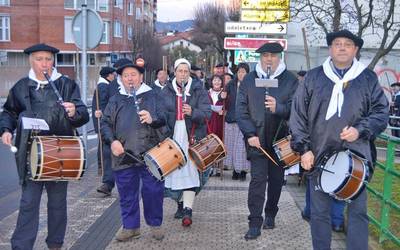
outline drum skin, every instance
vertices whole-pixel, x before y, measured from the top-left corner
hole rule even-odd
[[[164,177],[178,168],[185,165],[187,161],[184,152],[176,141],[170,138],[168,138],[163,141],[145,153],[144,158],[149,171],[153,176],[159,180],[164,180]]]
[[[84,174],[86,163],[83,143],[79,137],[75,137],[65,136],[61,137],[57,136],[35,136],[33,139],[28,159],[30,159],[30,167],[32,180],[41,181],[77,180],[79,180]]]
[[[225,158],[226,156],[226,151],[225,147],[223,143],[217,135],[213,134],[210,134],[201,140],[196,144],[189,148],[189,154],[191,158],[194,162],[200,172],[205,172],[212,164]]]

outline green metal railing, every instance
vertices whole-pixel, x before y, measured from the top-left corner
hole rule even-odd
[[[380,203],[380,217],[378,218],[373,217],[373,215],[369,213],[368,216],[370,220],[374,225],[378,227],[379,231],[379,244],[388,239],[395,243],[396,245],[400,246],[400,238],[395,235],[390,229],[390,213],[391,209],[393,212],[400,213],[400,208],[399,204],[396,204],[394,200],[392,195],[393,191],[393,186],[395,182],[400,180],[400,172],[394,168],[395,164],[395,153],[396,145],[400,145],[400,138],[394,137],[386,134],[382,134],[378,137],[383,140],[387,142],[386,160],[384,163],[377,161],[376,167],[381,169],[384,173],[383,180],[383,191],[381,192],[371,187],[373,185],[367,185],[367,190],[369,191],[369,195],[373,195]]]

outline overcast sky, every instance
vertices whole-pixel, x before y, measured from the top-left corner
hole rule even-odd
[[[157,17],[158,21],[165,22],[169,22],[185,20],[194,18],[194,10],[196,6],[200,3],[202,4],[206,2],[210,2],[213,0],[157,0]]]

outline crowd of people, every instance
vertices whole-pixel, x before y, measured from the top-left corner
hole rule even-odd
[[[313,249],[330,249],[332,231],[343,231],[343,206],[348,205],[347,249],[368,249],[368,225],[366,192],[363,188],[349,204],[320,188],[321,161],[328,155],[338,151],[351,150],[362,156],[368,164],[368,179],[372,177],[374,163],[376,159],[374,152],[374,138],[386,128],[389,117],[389,104],[374,72],[365,67],[356,57],[363,45],[363,40],[347,30],[327,34],[329,56],[323,64],[307,72],[301,70],[297,76],[287,69],[283,55],[284,48],[278,43],[266,43],[256,50],[261,56],[253,71],[247,63],[240,63],[233,74],[226,63],[217,64],[211,77],[205,81],[201,69],[182,58],[174,61],[172,74],[165,69],[157,70],[155,83],[145,83],[143,78],[144,66],[128,59],[120,59],[111,67],[103,67],[93,96],[92,117],[99,142],[98,163],[102,173],[102,184],[96,189],[103,197],[110,196],[114,187],[118,189],[122,226],[115,237],[120,242],[140,237],[140,197],[142,198],[145,222],[150,226],[153,239],[163,240],[163,203],[165,196],[174,199],[177,209],[174,218],[179,219],[185,228],[195,224],[195,200],[212,173],[212,168],[200,172],[189,153],[190,148],[211,133],[219,137],[226,147],[227,158],[212,165],[215,169],[232,169],[232,179],[244,181],[250,173],[248,196],[248,231],[244,233],[244,240],[258,239],[263,229],[272,230],[276,227],[275,219],[279,210],[279,201],[284,180],[284,169],[279,158],[274,152],[274,143],[291,134],[290,147],[300,155],[300,166],[308,172],[306,209],[302,212],[303,219],[310,220]],[[50,131],[36,131],[35,136],[78,136],[76,129],[89,121],[89,113],[81,99],[78,85],[72,80],[58,73],[54,65],[54,57],[59,50],[46,44],[38,44],[26,49],[31,67],[28,76],[17,82],[11,89],[0,117],[0,132],[3,144],[12,145],[13,133],[16,129],[15,145],[19,148],[16,158],[22,191],[17,226],[11,239],[12,249],[32,249],[38,229],[40,197],[45,186],[48,197],[48,235],[46,242],[49,249],[62,249],[67,222],[67,181],[36,181],[31,179],[27,159],[29,141],[33,135],[21,129],[22,116],[44,119],[50,127]],[[153,176],[141,156],[167,138],[171,138],[178,144],[186,159],[183,165],[160,180]],[[400,84],[391,85],[399,94]],[[395,108],[399,98],[396,93]]]

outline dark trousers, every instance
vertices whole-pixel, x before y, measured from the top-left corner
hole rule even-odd
[[[37,235],[39,224],[39,218],[40,202],[44,186],[47,193],[48,201],[47,205],[48,213],[47,224],[48,222],[48,235],[46,239],[47,246],[50,248],[55,248],[60,247],[63,245],[67,222],[67,203],[66,199],[67,195],[67,188],[68,182],[64,181],[60,182],[49,181],[41,182],[36,182],[28,180],[22,187],[22,191],[16,228],[11,239],[12,250],[27,250],[32,249]]]
[[[331,213],[330,211],[331,217],[331,222],[332,226],[340,226],[344,224],[344,210],[346,203],[345,201],[341,201],[333,198],[332,196],[331,198],[332,202],[331,203]],[[304,211],[304,214],[309,217],[311,217],[310,200],[310,182],[311,181],[307,180],[306,195]]]
[[[113,189],[115,185],[115,182],[112,167],[111,152],[111,148],[109,144],[104,143],[104,140],[102,144],[103,158],[103,170],[102,183],[107,184],[110,189]],[[101,158],[100,151],[100,145],[99,143],[97,154],[98,160],[98,167],[101,168],[101,163],[100,156]],[[100,143],[100,139],[99,142]]]
[[[248,194],[248,206],[250,213],[248,217],[249,223],[249,227],[253,227],[260,228],[263,222],[262,211],[265,210],[265,217],[275,217],[278,211],[278,204],[284,179],[284,171],[282,167],[276,166],[269,160],[264,157],[254,157],[250,159],[251,163],[251,177]],[[264,210],[265,194],[267,182],[268,182],[267,201]]]
[[[163,212],[164,182],[159,181],[153,176],[150,173],[144,165],[134,165],[136,166],[116,171],[114,171],[115,178],[120,198],[121,217],[122,217],[123,228],[128,229],[133,229],[140,228],[140,214],[139,199],[140,181],[142,181],[141,194],[143,202],[144,216],[146,223],[151,226],[159,226],[162,224]]]
[[[331,199],[330,195],[319,190],[315,190],[315,186],[317,185],[317,176],[312,176],[311,181],[310,195],[311,199],[311,230],[313,246],[314,250],[323,250],[330,249],[331,241],[331,220],[330,216],[331,204]],[[367,196],[365,188],[358,197],[347,205],[348,217],[348,227],[346,239],[346,250],[355,250],[368,249],[368,225],[369,221],[367,215]]]

